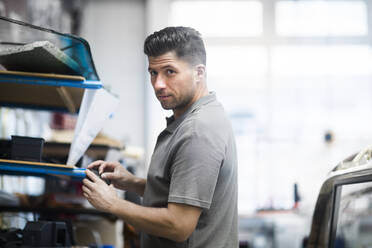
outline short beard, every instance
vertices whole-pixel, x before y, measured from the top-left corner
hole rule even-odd
[[[177,103],[176,103],[172,106],[163,106],[162,104],[163,109],[168,110],[173,110],[182,109],[186,107],[191,102],[192,98],[193,97],[188,97],[184,99],[183,98],[181,102]]]

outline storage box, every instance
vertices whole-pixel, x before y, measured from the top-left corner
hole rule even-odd
[[[38,138],[23,136],[11,136],[11,159],[16,160],[30,161],[41,162],[42,150],[43,152],[44,139],[42,138]]]

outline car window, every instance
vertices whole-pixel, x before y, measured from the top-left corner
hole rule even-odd
[[[334,214],[337,219],[336,234],[332,243],[334,248],[359,247],[372,247],[372,182],[364,182],[362,183],[357,183],[338,186],[340,191],[340,199],[337,212]]]

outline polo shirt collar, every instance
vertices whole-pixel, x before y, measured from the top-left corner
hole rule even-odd
[[[173,114],[172,116],[166,118],[167,124],[167,128],[163,131],[166,131],[170,133],[173,133],[174,131],[179,125],[188,115],[189,114],[203,105],[204,105],[216,100],[216,96],[215,92],[209,92],[209,94],[205,96],[204,96],[191,105],[181,116],[176,119],[175,119]]]

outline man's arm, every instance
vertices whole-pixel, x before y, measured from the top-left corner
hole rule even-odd
[[[118,198],[113,187],[107,185],[92,172],[91,173],[88,169],[86,173],[90,180],[86,179],[82,180],[84,184],[83,189],[84,195],[92,205],[98,209],[109,212],[121,218],[126,222],[132,225],[137,229],[152,235],[166,238],[177,242],[181,242],[187,239],[191,235],[195,228],[202,210],[199,208],[183,204],[171,203],[170,202],[166,208],[153,208],[140,206],[125,200]]]
[[[132,225],[137,229],[149,234],[169,239],[178,242],[182,242],[188,239],[189,237],[195,229],[201,212],[200,208],[183,204],[171,203],[168,204],[167,208],[153,208],[140,206],[118,198],[118,204],[115,204],[110,212],[122,218],[123,220]]]
[[[130,188],[130,191],[134,192],[143,197],[146,184],[146,179],[137,177],[135,175],[135,178],[133,180],[133,184]],[[104,176],[103,178],[105,178]]]

